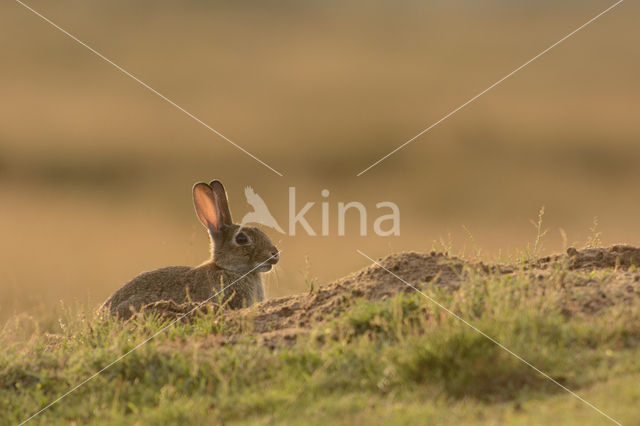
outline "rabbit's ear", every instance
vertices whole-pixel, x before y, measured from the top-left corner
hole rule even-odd
[[[220,215],[223,223],[227,225],[232,225],[232,220],[230,211],[228,206],[228,202],[225,189],[221,182],[218,180],[213,180],[209,185],[212,189],[215,195],[216,200]]]
[[[193,188],[193,197],[195,210],[202,224],[211,231],[220,231],[221,221],[219,210],[213,190],[209,185],[203,182],[195,184]]]

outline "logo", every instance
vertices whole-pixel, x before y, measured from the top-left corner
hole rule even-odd
[[[320,235],[327,236],[333,231],[339,236],[346,236],[347,212],[351,210],[358,213],[356,225],[360,236],[367,236],[371,230],[377,236],[400,236],[400,213],[398,205],[389,201],[383,201],[376,203],[376,217],[369,230],[369,215],[366,206],[359,201],[339,202],[333,206],[327,199],[331,192],[327,189],[323,189],[320,194],[323,199],[320,203],[321,214]],[[251,187],[246,187],[244,192],[247,202],[253,209],[242,217],[241,225],[258,224],[271,228],[280,233],[291,236],[295,236],[299,225],[308,236],[316,236],[317,225],[313,227],[309,222],[306,216],[316,205],[316,201],[308,201],[298,210],[296,204],[296,187],[289,187],[288,196],[288,230],[284,230],[269,209],[263,198]],[[330,228],[330,219],[335,216],[337,225],[335,229]],[[353,213],[351,217],[353,222]]]
[[[281,233],[285,233],[274,218],[261,196],[254,191],[252,187],[249,186],[245,188],[245,196],[248,203],[253,207],[253,211],[245,214],[241,221],[241,225],[244,226],[249,223],[257,223],[272,228]]]

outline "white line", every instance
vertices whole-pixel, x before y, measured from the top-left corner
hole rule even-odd
[[[88,382],[142,346],[169,328],[182,319],[190,314],[234,284],[263,265],[276,256],[279,256],[282,251],[278,251],[278,252],[256,266],[252,269],[205,300],[201,302],[195,307],[188,312],[182,315],[133,348],[110,363],[92,375],[81,382],[59,397],[19,424],[21,426],[28,422],[64,398],[69,395]]]
[[[566,387],[561,384],[551,377],[494,339],[447,308],[411,284],[383,266],[360,250],[355,250],[361,255],[377,265],[411,288],[448,313],[492,342],[546,378],[581,401],[601,414],[611,421],[621,426],[621,423],[617,421],[592,404],[587,401]]]
[[[15,1],[24,7],[72,39],[92,52],[99,57],[113,66],[120,71],[140,84],[188,116],[238,149],[278,175],[282,177],[284,175],[224,135],[188,111],[141,80],[117,64],[56,24],[20,0]]]
[[[529,60],[467,101],[437,121],[378,160],[357,174],[358,177],[363,174],[412,142],[429,131],[433,128],[465,107],[525,67],[551,50],[555,47],[569,38],[623,2],[625,0],[620,0],[615,3],[576,29]]]

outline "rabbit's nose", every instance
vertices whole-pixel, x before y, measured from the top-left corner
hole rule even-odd
[[[279,251],[275,250],[274,250],[269,254],[271,254],[271,258],[270,258],[269,262],[273,264],[277,263],[279,259]]]

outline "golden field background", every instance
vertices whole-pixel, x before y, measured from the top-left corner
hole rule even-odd
[[[606,8],[610,2],[401,2],[249,2],[242,6],[219,2],[130,2],[30,1],[31,6],[284,174],[277,176],[13,1],[0,4],[2,66],[0,70],[0,320],[22,311],[39,316],[60,304],[94,307],[138,272],[172,264],[196,264],[207,258],[208,238],[194,214],[189,193],[193,182],[218,178],[225,183],[236,220],[249,210],[242,189],[250,184],[265,200],[282,226],[286,226],[288,186],[296,186],[299,202],[316,201],[308,220],[320,229],[320,190],[330,189],[332,231],[329,237],[284,236],[268,231],[283,253],[278,271],[267,280],[268,295],[277,296],[306,290],[305,273],[326,282],[368,264],[355,250],[377,257],[392,251],[429,249],[451,239],[455,251],[473,251],[465,226],[486,258],[514,254],[536,237],[529,220],[545,205],[545,253],[563,249],[562,228],[569,243],[584,244],[595,216],[604,242],[640,243],[640,183],[640,83],[638,4],[624,3],[361,177],[358,172]],[[335,235],[337,201],[360,201],[369,208],[371,230],[377,201],[395,201],[401,209],[401,236],[391,238],[359,237],[355,220],[342,238]]]

